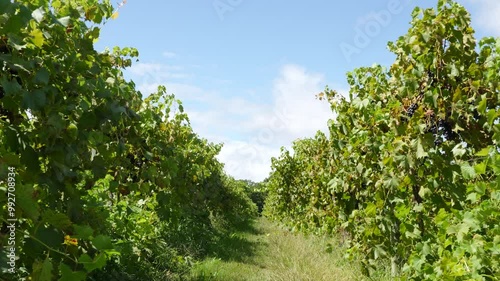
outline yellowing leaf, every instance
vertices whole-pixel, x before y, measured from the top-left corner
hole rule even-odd
[[[484,115],[486,113],[487,103],[487,99],[485,94],[484,96],[483,94],[482,99],[478,105],[477,109],[479,113]]]
[[[77,246],[78,244],[78,240],[75,238],[73,238],[68,235],[67,234],[64,238],[64,243],[62,244],[71,245]]]
[[[117,19],[119,14],[117,13],[119,12],[114,12],[111,16],[112,19]]]
[[[476,173],[482,175],[480,174],[485,174],[486,172],[486,164],[485,162],[481,162],[481,163],[475,165],[474,168],[474,169]]]
[[[42,31],[38,29],[35,29],[31,31],[30,34],[32,38],[32,42],[35,46],[40,47],[44,44],[44,39],[45,41]]]
[[[475,154],[477,156],[483,157],[488,155],[490,150],[490,147],[486,147],[484,148]]]
[[[417,158],[423,158],[427,156],[428,156],[428,154],[424,149],[423,147],[420,139],[418,139],[416,144],[417,148],[417,152],[416,154]]]

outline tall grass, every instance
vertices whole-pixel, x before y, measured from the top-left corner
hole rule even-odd
[[[268,280],[279,281],[336,280],[334,281],[367,280],[362,276],[359,263],[344,259],[345,248],[340,245],[339,240],[331,237],[295,234],[274,224],[263,218],[259,218],[252,227],[240,232],[233,234],[219,243],[211,256],[194,266],[189,280],[246,281],[264,281]],[[376,280],[390,280],[385,273],[381,273]]]

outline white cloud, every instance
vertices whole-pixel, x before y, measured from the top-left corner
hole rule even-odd
[[[137,79],[133,79],[136,83],[136,87],[143,95],[143,97],[147,97],[148,95],[157,91],[160,85],[165,86],[167,94],[174,94],[176,98],[182,102],[191,103],[195,102],[198,103],[207,103],[207,104],[211,102],[211,97],[216,93],[205,91],[201,88],[194,85],[187,84],[183,83],[170,83],[167,81],[156,83],[137,83]],[[194,115],[198,112],[192,111],[187,111]],[[202,113],[207,112],[205,111],[199,113],[200,119]]]
[[[307,73],[305,69],[295,65],[287,65],[283,67],[282,72],[279,78],[275,80],[274,85],[273,93],[275,100],[275,112],[281,112],[288,120],[286,125],[288,132],[295,138],[314,135],[317,130],[327,131],[326,122],[331,116],[331,111],[329,106],[326,102],[317,100],[314,96],[324,89],[325,83],[323,75],[315,73]]]
[[[158,85],[164,85],[166,81],[179,80],[191,77],[193,75],[186,73],[184,67],[176,65],[167,65],[156,63],[143,63],[139,62],[139,63],[134,64],[127,70],[131,75],[139,90],[144,94],[149,94],[157,89]]]
[[[323,74],[309,72],[305,68],[295,65],[284,65],[273,82],[273,87],[267,91],[258,93],[263,96],[267,94],[268,98],[256,98],[257,94],[248,89],[244,89],[229,96],[225,96],[220,92],[212,91],[193,85],[172,81],[173,74],[182,72],[184,68],[155,64],[139,64],[131,71],[140,91],[146,94],[155,91],[160,84],[166,86],[168,93],[174,93],[183,103],[195,132],[211,141],[225,143],[218,158],[225,164],[225,171],[236,178],[260,181],[269,175],[271,157],[279,157],[281,146],[290,147],[293,141],[298,138],[313,137],[319,129],[327,133],[327,120],[333,117],[328,102],[316,100],[315,95],[323,90],[326,83]]]
[[[134,74],[141,76],[148,74],[155,74],[157,75],[163,73],[161,72],[170,71],[179,71],[185,69],[181,66],[175,65],[167,65],[156,63],[146,63],[138,62],[140,63],[133,64],[128,70],[132,72]]]
[[[473,24],[477,23],[480,28],[489,33],[493,36],[500,36],[500,25],[498,21],[500,17],[500,1],[496,0],[466,0],[467,3],[475,4],[469,7],[474,11],[472,14],[472,20]]]
[[[179,56],[176,53],[168,51],[165,51],[161,54],[166,58],[175,58]]]
[[[275,157],[279,155],[279,148],[267,145],[255,143],[250,143],[246,141],[234,141],[230,140],[225,142],[222,150],[218,157],[219,160],[224,163],[226,172],[234,177],[238,179],[250,179],[254,181],[260,181],[268,177],[271,165],[271,157]]]
[[[308,137],[313,137],[318,130],[327,131],[327,120],[332,117],[332,113],[327,103],[315,99],[315,95],[324,89],[324,78],[321,74],[307,72],[304,68],[296,65],[284,65],[278,77],[274,81],[272,92],[273,98],[271,105],[262,104],[257,106],[249,101],[241,100],[236,101],[236,108],[244,109],[246,120],[240,120],[238,124],[233,125],[248,132],[244,141],[230,141],[225,144],[219,157],[226,165],[226,172],[237,178],[244,178],[259,181],[267,177],[270,171],[270,158],[279,156],[281,146],[290,146],[294,139]]]

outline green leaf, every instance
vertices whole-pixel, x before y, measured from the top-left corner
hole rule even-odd
[[[484,115],[486,112],[487,100],[486,95],[483,95],[481,100],[479,104],[478,105],[477,109],[480,114]]]
[[[92,236],[93,236],[94,231],[93,230],[90,226],[86,225],[82,226],[74,224],[73,227],[75,233],[74,237],[80,239],[88,239]]]
[[[69,25],[71,18],[72,17],[67,16],[65,17],[60,18],[59,17],[58,22],[65,27],[67,27]]]
[[[397,218],[401,220],[405,219],[410,212],[410,207],[403,204],[399,204],[395,209],[395,214]]]
[[[498,116],[497,112],[494,110],[489,110],[487,113],[487,117],[489,125],[492,126],[495,120]]]
[[[387,255],[386,251],[384,250],[382,246],[378,245],[376,245],[374,249],[374,258],[377,259],[381,257],[386,257]]]
[[[90,272],[96,269],[100,269],[104,267],[106,264],[106,257],[104,253],[99,253],[93,260],[89,255],[85,254],[84,254],[80,257],[78,261],[83,264],[83,265],[87,272]]]
[[[476,192],[477,193],[482,196],[485,195],[487,187],[486,183],[482,182],[480,182],[476,184],[474,189]]]
[[[458,76],[459,74],[459,72],[455,64],[452,64],[451,67],[450,77],[452,77],[453,78]]]
[[[85,254],[83,254],[79,257],[78,262],[84,264],[84,266],[85,267],[87,263],[92,263],[92,259],[89,255],[84,253]]]
[[[115,82],[115,78],[111,77],[108,77],[106,81],[106,83],[109,83],[107,84],[113,85]]]
[[[391,177],[393,178],[390,178],[384,181],[384,186],[388,188],[397,188],[399,186],[399,182],[397,178]]]
[[[432,194],[432,192],[429,188],[425,187],[421,187],[418,193],[420,197],[425,199],[426,198],[427,198],[429,194]]]
[[[1,83],[1,87],[2,87],[4,91],[6,96],[18,94],[22,89],[21,85],[18,83],[17,79],[9,80],[5,79],[7,78],[2,78]]]
[[[457,88],[454,93],[453,98],[453,102],[457,102],[461,100],[462,98],[462,90],[461,88]]]
[[[33,265],[33,270],[32,279],[35,281],[51,281],[52,279],[52,273],[53,267],[52,263],[49,258],[47,256],[43,263],[36,261]]]
[[[490,151],[490,147],[486,147],[484,148],[475,154],[476,156],[483,157],[488,155]]]
[[[416,154],[417,158],[423,158],[428,156],[428,154],[424,149],[421,142],[421,141],[420,137],[417,141],[416,146],[417,146],[417,150]]]
[[[422,37],[424,41],[425,42],[427,43],[429,41],[430,37],[430,33],[427,31],[422,33]]]
[[[482,163],[479,163],[474,166],[474,170],[475,170],[477,174],[481,175],[486,173],[486,168],[487,166],[485,162],[480,162]]]
[[[460,167],[462,175],[465,179],[471,179],[476,177],[476,173],[474,168],[467,163],[463,163]]]
[[[466,149],[464,149],[462,144],[461,143],[457,145],[452,149],[453,156],[458,157],[462,156],[466,153]]]
[[[92,244],[96,247],[96,249],[100,250],[113,249],[113,244],[112,246],[111,238],[108,236],[103,235],[99,235],[92,240]]]
[[[42,31],[38,29],[33,29],[30,33],[32,43],[37,47],[41,48],[45,41],[44,36]]]
[[[121,254],[122,253],[117,250],[112,249],[110,250],[106,250],[104,251],[108,257],[113,256],[120,256]]]
[[[463,224],[468,226],[468,227],[474,231],[479,230],[481,227],[481,222],[476,218],[472,212],[468,211],[469,212],[465,212],[463,219]]]
[[[468,195],[466,200],[470,201],[473,204],[479,201],[480,197],[477,193],[473,192]]]
[[[42,84],[47,85],[49,81],[49,77],[50,75],[46,68],[42,68],[36,73],[35,77],[35,81]]]
[[[43,265],[42,270],[40,274],[40,281],[51,281],[52,279],[52,273],[53,267],[52,263],[49,258],[50,257],[47,257],[44,262]]]
[[[365,209],[365,214],[368,216],[375,216],[376,212],[377,209],[375,204],[371,203],[368,203]]]
[[[61,276],[59,280],[60,281],[85,281],[87,277],[85,273],[81,271],[75,271],[77,272],[72,271],[70,267],[64,263],[60,263],[59,268],[59,269]]]
[[[43,213],[42,217],[43,221],[57,228],[57,229],[64,230],[71,226],[71,222],[67,215],[51,210],[48,210]]]
[[[31,173],[36,174],[41,171],[40,170],[40,164],[39,160],[38,155],[30,145],[26,146],[24,150],[21,151],[21,163],[26,166],[27,170]]]
[[[4,155],[3,154],[2,161],[9,166],[18,166],[20,163],[20,159],[19,155],[18,155],[14,153],[8,153]]]
[[[43,108],[46,104],[46,92],[43,91],[39,89],[37,89],[31,92],[25,92],[23,95],[23,105],[26,109],[39,110]]]
[[[423,243],[422,247],[421,252],[422,255],[426,256],[430,254],[431,254],[431,247],[430,247],[428,242],[424,243]]]
[[[44,12],[43,7],[41,7],[37,9],[32,12],[32,16],[39,24],[42,21],[45,14],[45,10]]]
[[[40,214],[39,209],[38,203],[33,199],[34,190],[31,185],[17,185],[16,192],[16,202],[22,212],[29,218],[35,221],[37,220]]]

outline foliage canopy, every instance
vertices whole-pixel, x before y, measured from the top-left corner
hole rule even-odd
[[[16,273],[8,273],[6,251],[0,255],[1,270],[12,280],[84,280],[154,280],[169,278],[186,270],[192,256],[203,252],[204,247],[220,232],[216,225],[235,225],[256,215],[256,207],[234,180],[223,173],[223,165],[215,158],[222,146],[210,143],[193,132],[181,103],[162,86],[144,100],[132,81],[125,81],[122,71],[139,55],[137,49],[115,47],[112,51],[98,52],[92,47],[104,23],[117,15],[110,1],[86,0],[45,0],[1,1],[0,5],[0,177],[2,212],[0,243],[3,251],[9,242],[8,218],[16,218],[15,243]],[[15,202],[15,212],[10,212],[7,203],[12,196]],[[14,179],[15,189],[7,190],[7,178]]]
[[[273,171],[268,184],[267,215],[285,221],[299,229],[342,233],[347,239],[352,252],[362,254],[367,275],[373,272],[382,259],[391,260],[394,275],[400,275],[412,280],[498,280],[500,276],[500,157],[499,149],[500,133],[499,115],[500,102],[500,39],[489,37],[476,41],[468,12],[454,1],[440,0],[436,9],[414,9],[410,28],[407,34],[388,44],[389,49],[397,56],[394,62],[388,69],[378,65],[358,68],[347,74],[350,90],[348,99],[327,88],[324,93],[337,117],[329,123],[330,133],[329,137],[319,133],[315,138],[296,141],[293,146],[294,155],[285,150],[279,158],[272,161]]]

